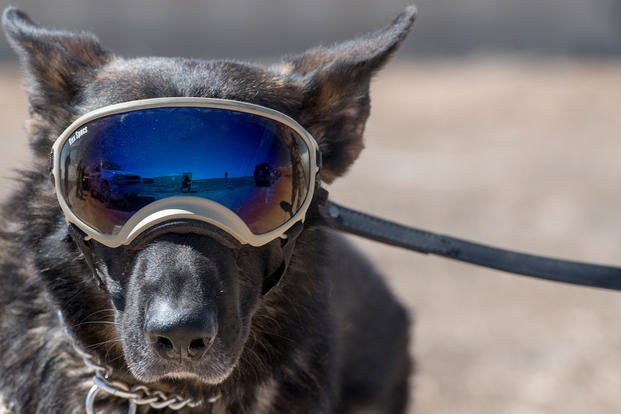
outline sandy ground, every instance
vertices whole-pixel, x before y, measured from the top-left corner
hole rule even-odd
[[[621,179],[621,62],[506,59],[475,59],[467,61],[424,61],[393,64],[379,76],[373,86],[373,112],[367,130],[367,148],[348,176],[330,187],[333,199],[366,211],[425,228],[524,251],[621,265],[621,193],[618,186]],[[413,384],[415,398],[410,411],[419,413],[610,414],[621,412],[621,294],[531,280],[355,239],[383,270],[397,295],[417,317],[412,348],[419,365]],[[21,128],[26,106],[15,68],[2,67],[0,71],[1,177],[11,176],[10,169],[25,163],[25,139]],[[7,193],[11,181],[1,181],[0,196]]]

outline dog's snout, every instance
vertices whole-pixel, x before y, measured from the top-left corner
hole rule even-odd
[[[216,335],[217,326],[213,312],[207,309],[187,309],[183,312],[173,309],[165,303],[150,309],[145,326],[145,334],[147,339],[156,352],[165,359],[178,360],[199,360],[210,347]]]

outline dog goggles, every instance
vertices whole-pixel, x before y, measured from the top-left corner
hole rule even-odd
[[[52,178],[59,203],[68,222],[73,223],[91,238],[110,247],[128,244],[143,231],[159,223],[176,219],[195,219],[212,224],[232,235],[241,243],[260,246],[280,237],[294,224],[304,219],[319,180],[320,157],[316,142],[309,133],[291,118],[275,110],[247,103],[221,99],[176,97],[133,101],[104,107],[83,115],[68,127],[55,142],[50,157]]]

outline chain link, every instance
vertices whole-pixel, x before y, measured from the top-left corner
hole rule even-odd
[[[94,406],[98,394],[102,391],[116,397],[128,400],[128,414],[134,414],[137,410],[137,406],[142,405],[148,405],[155,409],[159,409],[168,408],[175,411],[181,410],[186,407],[195,408],[203,404],[203,400],[196,400],[189,398],[184,398],[177,394],[167,394],[158,390],[151,390],[144,385],[138,385],[130,386],[121,381],[114,381],[110,379],[112,370],[110,366],[103,364],[91,353],[83,349],[73,338],[69,332],[60,311],[58,311],[58,317],[64,329],[65,333],[70,340],[72,346],[87,366],[95,371],[93,378],[93,385],[87,395],[85,403],[87,414],[95,414]],[[207,399],[207,403],[213,403],[220,399],[221,394],[219,393]]]

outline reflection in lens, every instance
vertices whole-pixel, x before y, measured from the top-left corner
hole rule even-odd
[[[309,158],[307,145],[291,128],[272,120],[248,113],[221,109],[194,107],[166,107],[140,110],[103,117],[90,122],[67,140],[61,150],[61,192],[72,211],[83,221],[102,233],[115,234],[138,210],[155,201],[171,197],[188,196],[205,198],[216,202],[235,212],[255,234],[271,231],[284,223],[300,209],[309,187]]]

